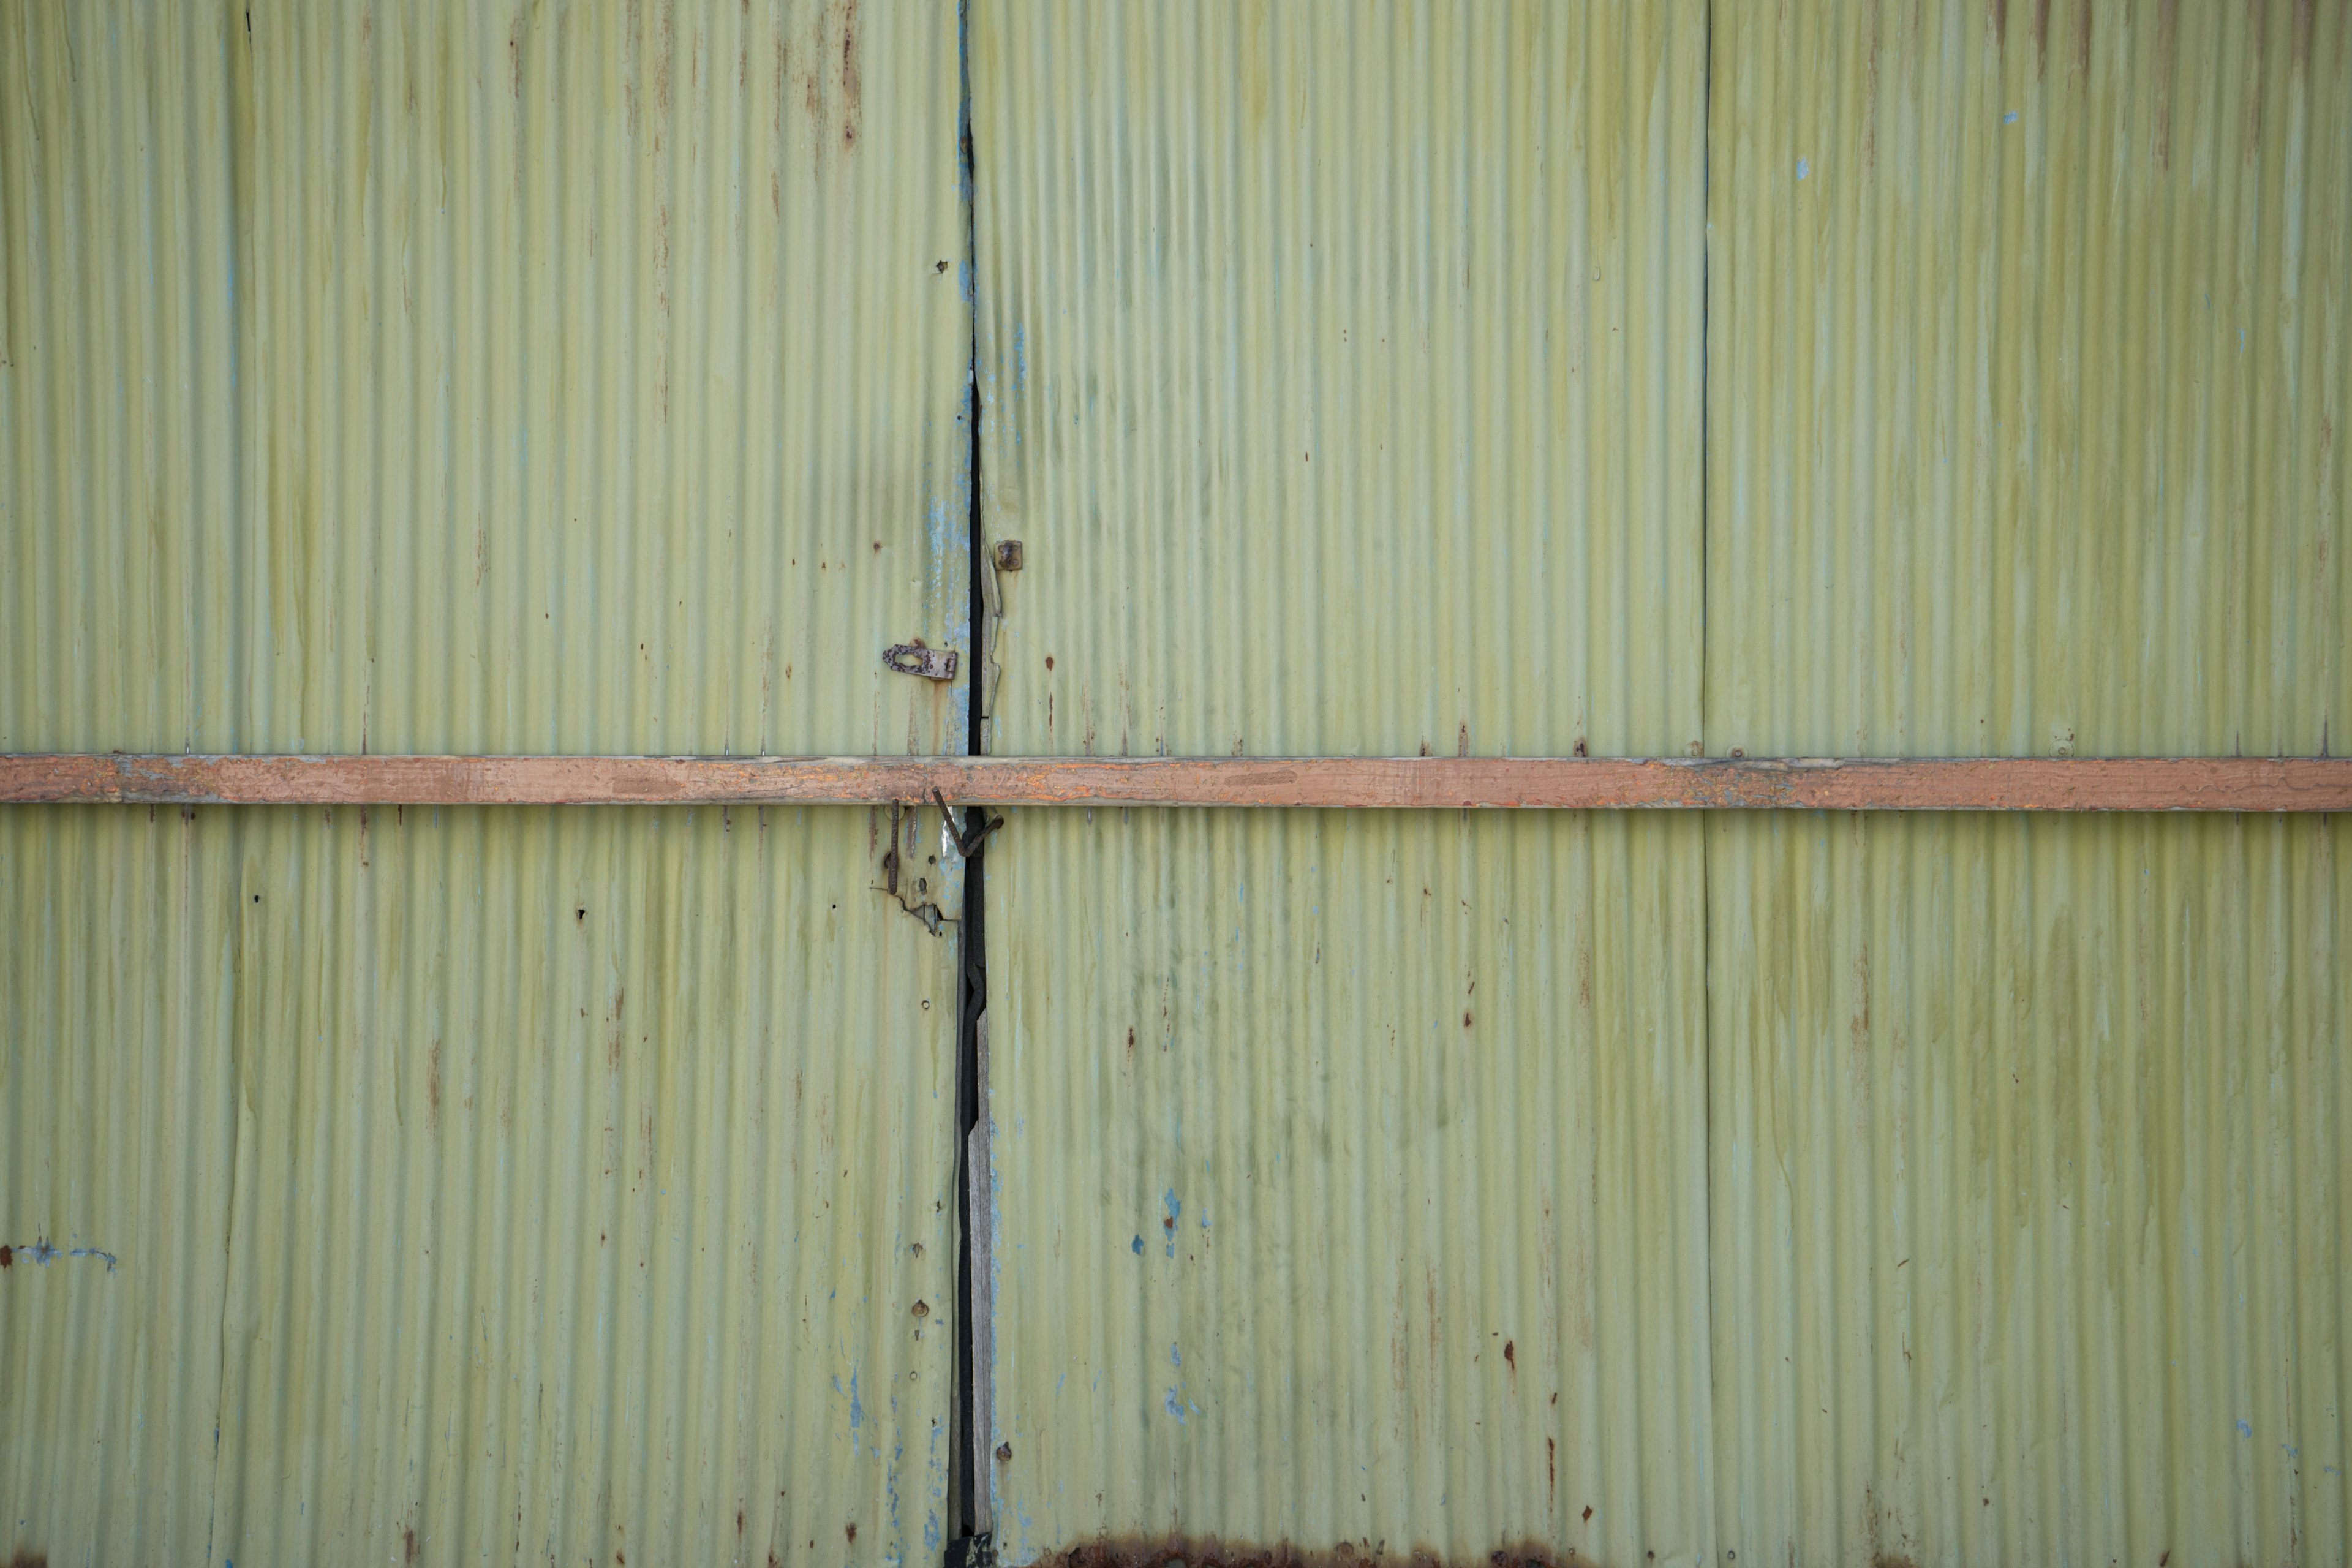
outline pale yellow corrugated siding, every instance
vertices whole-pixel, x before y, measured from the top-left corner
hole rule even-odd
[[[999,1554],[1014,1564],[1108,1535],[1431,1552],[1465,1563],[1523,1541],[1605,1562],[1709,1562],[1713,1551],[1707,1312],[1703,824],[1685,817],[1391,813],[1070,812],[1016,813],[990,860],[994,1314],[994,1520]]]
[[[0,1552],[18,1561],[204,1563],[213,1512],[227,1208],[236,1163],[234,1019],[238,986],[224,924],[236,873],[234,839],[223,833],[198,834],[175,814],[0,808],[0,1244],[10,1249],[0,1275]]]
[[[985,527],[1026,545],[1026,569],[1000,578],[1005,605],[992,751],[1013,753],[1543,753],[1686,752],[1697,746],[1705,16],[1693,6],[1107,5],[980,0],[971,16]]]
[[[1711,66],[1707,745],[1712,752],[2321,752],[2352,728],[2347,496],[2338,447],[2352,384],[2352,16],[2342,5],[2003,5],[1717,7]],[[2345,831],[2331,821],[1753,818],[1718,820],[1708,834],[1713,1274],[1719,1539],[1745,1561],[2336,1562],[2347,1550],[2342,1215],[2352,1204],[2346,1137]]]
[[[1709,827],[1712,1220],[1719,1542],[1752,1563],[2334,1563],[2347,1549],[2347,1408],[2352,1402],[2345,1214],[2352,1211],[2352,826],[2339,818],[1912,819],[1806,816],[1720,818]]]
[[[964,695],[879,671],[884,644],[965,636],[969,341],[954,6],[253,6],[0,7],[0,748],[960,752]],[[163,813],[12,809],[0,816],[0,897],[13,937],[0,977],[0,1240],[15,1247],[0,1282],[0,1552],[67,1561],[574,1558],[901,1561],[938,1550],[947,1514],[954,1016],[952,949],[876,891],[885,813]]]
[[[863,812],[199,810],[16,807],[0,816],[0,907],[17,933],[5,973],[13,1023],[0,1054],[0,1205],[16,1253],[0,1278],[0,1546],[52,1561],[208,1560],[255,1563],[416,1560],[905,1561],[936,1553],[945,1531],[953,1279],[954,968],[950,946],[866,890],[871,868]],[[113,1255],[28,1260],[34,1241]]]
[[[1710,67],[1706,744],[1714,753],[2316,753],[2352,734],[2352,491],[2344,454],[2352,423],[2352,12],[2341,4],[1831,3],[1717,6]]]
[[[0,361],[1,750],[961,752],[962,697],[879,667],[889,642],[961,646],[968,633],[969,352],[956,8],[951,4],[319,5],[12,5],[0,14]]]
[[[1693,8],[989,5],[974,6],[972,47],[986,530],[1025,543],[1025,570],[1006,575],[992,751],[1053,753],[1689,752],[1699,741],[1699,429],[1704,16]],[[1697,825],[1570,817],[1019,812],[990,856],[993,1318],[994,1531],[1010,1563],[1109,1536],[1438,1549],[1465,1560],[1528,1539],[1619,1561],[1703,1559],[1711,1542],[1704,1214],[1703,899]]]

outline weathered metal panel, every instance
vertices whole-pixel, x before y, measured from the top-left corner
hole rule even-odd
[[[951,946],[873,894],[866,812],[247,809],[17,808],[0,814],[0,899],[9,916],[8,1027],[0,1040],[0,1212],[15,1253],[0,1276],[0,1546],[48,1561],[750,1561],[903,1562],[938,1552],[946,1519],[953,1277],[954,967]],[[26,1257],[31,1242],[110,1254]]]
[[[11,5],[0,26],[0,750],[961,753],[962,692],[881,668],[887,645],[967,641],[970,337],[956,6],[918,3],[314,4]]]
[[[1708,832],[1713,1275],[1719,1543],[1744,1563],[2331,1563],[2347,1551],[2346,1213],[2352,1208],[2352,826],[2340,818],[1772,817],[1716,817]]]
[[[1707,745],[1712,752],[2314,753],[2339,746],[2352,721],[2347,495],[2336,445],[2352,394],[2352,41],[2344,7],[1990,4],[1718,8],[1712,53]],[[2336,1562],[2347,1552],[2340,1217],[2352,1193],[2343,1139],[2347,873],[2342,819],[1722,818],[1708,832],[1713,1275],[1721,1544],[1757,1562]]]
[[[1685,754],[1697,746],[1704,15],[1695,8],[987,5],[971,11],[985,529],[1024,545],[1019,572],[1001,572],[991,751],[1045,754]],[[1703,1562],[1711,1538],[1705,1314],[1700,836],[1695,822],[1111,810],[1013,813],[990,858],[993,1528],[1007,1563],[1143,1538],[1478,1559],[1502,1548]]]
[[[2318,754],[2352,734],[2352,492],[2343,452],[2352,405],[2352,18],[2344,5],[2269,0],[2242,5],[1969,0],[1853,5],[1804,1],[1715,8],[1711,60],[1706,743],[1714,754]]]
[[[971,18],[985,525],[1024,544],[1023,570],[995,574],[1003,607],[991,752],[1064,754],[1687,754],[1699,742],[1700,462],[1706,14],[1694,5],[1094,5],[982,0]]]
[[[970,331],[955,7],[830,5],[14,6],[0,26],[0,749],[961,752],[965,693],[881,668],[887,645],[966,637]],[[0,812],[0,896],[14,939],[0,964],[0,1553],[61,1561],[554,1558],[905,1561],[941,1544],[950,1437],[954,967],[945,941],[880,892],[887,811],[150,811],[84,808]],[[929,876],[937,812],[908,820],[907,876]]]
[[[1635,816],[1064,810],[1015,810],[989,862],[995,1521],[998,1551],[1012,1564],[1110,1542],[1190,1536],[1392,1560],[1415,1551],[1480,1564],[1498,1551],[1618,1563],[1714,1562],[1706,1195],[1702,821]]]
[[[11,806],[0,815],[0,1554],[18,1563],[205,1562],[215,1483],[227,1210],[235,1174],[234,965],[222,936],[236,857],[228,834],[197,831],[173,809]]]

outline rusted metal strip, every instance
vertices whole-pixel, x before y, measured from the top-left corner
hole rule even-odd
[[[0,755],[0,802],[341,805],[879,804],[944,799],[957,804],[1385,808],[2341,812],[2352,809],[2352,761],[2323,758],[1812,760],[1336,758],[950,759],[557,756],[267,756],[84,754]]]

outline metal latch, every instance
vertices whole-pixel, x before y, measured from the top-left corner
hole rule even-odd
[[[959,654],[953,649],[932,650],[917,642],[911,644],[895,645],[886,649],[882,658],[886,667],[898,673],[918,676],[933,680],[950,681],[956,677]]]

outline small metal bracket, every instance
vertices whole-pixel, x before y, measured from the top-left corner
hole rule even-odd
[[[978,852],[990,834],[1004,826],[1004,818],[998,816],[985,816],[982,825],[968,833],[957,823],[954,813],[941,792],[934,788],[933,797],[945,817],[946,826],[960,854],[968,859]]]
[[[1023,542],[1015,538],[998,541],[994,549],[994,560],[997,569],[1003,572],[1017,573],[1024,569],[1024,552]]]
[[[891,646],[883,653],[883,662],[891,671],[941,681],[950,681],[955,678],[959,660],[958,653],[953,649],[933,650],[917,643]]]

